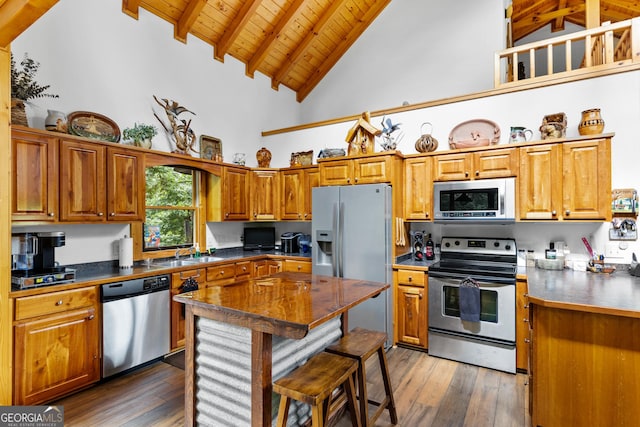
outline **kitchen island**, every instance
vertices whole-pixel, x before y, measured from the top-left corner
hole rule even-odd
[[[640,417],[640,407],[636,404],[640,391],[640,278],[631,276],[623,267],[612,274],[601,274],[579,271],[549,271],[528,268],[526,272],[529,288],[531,339],[530,385],[532,426],[577,425],[612,426],[636,425]]]
[[[185,425],[201,424],[271,426],[274,418],[273,408],[277,401],[272,392],[272,381],[294,369],[314,353],[320,351],[343,332],[347,322],[339,320],[349,309],[389,288],[389,284],[300,273],[279,273],[268,277],[243,280],[227,286],[217,286],[175,296],[174,300],[186,305],[185,392]],[[248,418],[243,415],[247,408],[250,414]]]

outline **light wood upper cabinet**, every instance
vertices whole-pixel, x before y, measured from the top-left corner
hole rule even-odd
[[[516,176],[518,171],[518,152],[516,148],[510,148],[449,154],[445,154],[434,156],[433,175],[433,181],[442,181],[484,179]]]
[[[136,152],[118,148],[108,147],[107,152],[107,194],[108,220],[131,221],[141,220],[144,216],[145,202],[145,174],[143,157]]]
[[[88,142],[62,139],[60,143],[60,220],[82,222],[127,221],[141,220],[144,210],[144,161],[139,153]]]
[[[249,220],[250,216],[249,212],[250,206],[249,193],[250,177],[248,169],[235,168],[231,167],[225,167],[223,171],[223,175],[222,179],[223,185],[222,195],[221,196],[223,201],[222,206],[223,220]]]
[[[256,221],[263,220],[273,221],[279,219],[279,175],[277,170],[265,170],[257,169],[252,171],[251,178],[251,202],[252,220]]]
[[[106,158],[106,147],[98,144],[91,144],[78,141],[61,139],[60,144],[60,220],[65,221],[91,222],[100,221],[105,221],[106,215],[106,170],[105,166]]]
[[[75,390],[86,387],[100,379],[100,328],[101,322],[98,316],[98,292],[95,287],[91,287],[20,298],[16,299],[16,321],[14,329],[14,405],[32,405],[52,401]]]
[[[609,140],[593,140],[582,142],[570,142],[562,144],[563,152],[563,218],[576,220],[591,219],[611,220],[611,153]]]
[[[431,172],[432,156],[425,156],[406,159],[404,163],[404,214],[406,220],[429,220],[431,217],[432,207],[433,187],[431,177]]]
[[[12,130],[12,137],[12,221],[56,221],[58,217],[58,141],[56,137],[23,131]]]
[[[326,159],[320,162],[319,161],[320,185],[324,186],[341,185],[364,184],[393,182],[395,173],[395,166],[398,158],[393,154],[387,154],[383,153],[353,158]]]
[[[610,200],[611,178],[610,138],[584,141],[576,141],[559,144],[520,147],[519,198],[520,220],[610,220],[611,216]]]
[[[314,167],[282,169],[280,173],[281,198],[280,211],[280,219],[285,220],[311,220],[312,216],[312,188],[319,186],[319,173],[318,169],[315,165]]]

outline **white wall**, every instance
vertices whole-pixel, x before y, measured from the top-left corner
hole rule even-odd
[[[390,2],[376,20],[341,59],[302,104],[302,119],[305,123],[400,106],[406,101],[411,104],[490,89],[493,84],[493,53],[505,47],[505,30],[504,9],[500,0],[403,0]]]

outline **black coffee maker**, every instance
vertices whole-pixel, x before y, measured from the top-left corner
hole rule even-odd
[[[12,275],[19,276],[31,276],[35,275],[56,273],[65,271],[65,268],[55,264],[55,248],[60,247],[65,245],[65,232],[53,232],[23,233],[11,235],[19,242],[28,242],[28,245],[19,245],[14,249],[12,240],[12,249],[14,260],[13,264]]]

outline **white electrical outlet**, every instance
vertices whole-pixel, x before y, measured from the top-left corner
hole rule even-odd
[[[620,246],[619,242],[608,242],[606,243],[605,252],[605,257],[608,258],[624,258],[623,250],[620,247]]]

